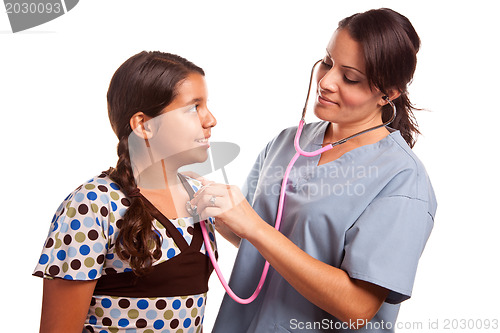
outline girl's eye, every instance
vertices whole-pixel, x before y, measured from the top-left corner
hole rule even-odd
[[[191,113],[195,113],[198,112],[198,105],[193,105],[192,107],[187,110],[187,112]]]

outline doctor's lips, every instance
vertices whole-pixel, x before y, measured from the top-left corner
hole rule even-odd
[[[331,100],[322,96],[321,93],[318,92],[318,102],[325,105],[339,105],[338,103]]]

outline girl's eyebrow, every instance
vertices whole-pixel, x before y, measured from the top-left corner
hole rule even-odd
[[[356,68],[351,66],[343,65],[342,66],[343,68],[350,69],[354,70],[365,76],[366,76],[363,72]],[[333,63],[333,58],[330,54],[327,48],[326,51],[326,52],[328,56],[332,61]]]

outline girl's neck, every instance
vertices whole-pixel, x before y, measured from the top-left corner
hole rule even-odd
[[[140,189],[143,196],[147,198],[162,214],[171,219],[189,216],[186,210],[185,205],[190,198],[178,177],[178,170],[168,168],[163,160],[161,161],[152,165],[142,172],[137,178],[137,184]]]

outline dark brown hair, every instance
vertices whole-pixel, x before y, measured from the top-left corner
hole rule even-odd
[[[413,77],[417,61],[416,55],[420,46],[420,39],[410,21],[404,16],[390,9],[382,8],[352,15],[339,22],[338,29],[346,29],[352,38],[361,44],[363,48],[366,67],[366,75],[371,86],[375,87],[385,94],[392,89],[398,90],[402,94],[394,102],[397,108],[397,116],[389,126],[400,131],[402,136],[411,148],[415,145],[416,136],[420,133],[413,113],[415,109],[409,99],[407,88]],[[382,121],[388,121],[392,115],[392,107],[386,104],[383,108]]]
[[[120,185],[123,192],[127,195],[138,188],[134,177],[129,154],[128,138],[132,131],[130,120],[133,115],[140,111],[150,117],[155,117],[161,114],[163,109],[175,99],[178,85],[192,73],[205,74],[202,69],[182,57],[168,53],[143,51],[131,57],[118,68],[112,77],[107,94],[108,114],[112,127],[119,140],[117,148],[118,160],[116,167],[108,170],[109,177]],[[118,225],[120,229],[116,243],[116,252],[121,259],[128,260],[132,269],[136,275],[144,275],[151,269],[153,262],[161,256],[161,238],[155,231],[152,224],[153,218],[141,199],[136,196],[131,196],[129,206],[122,220]]]

